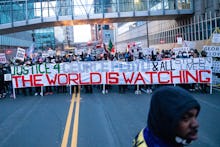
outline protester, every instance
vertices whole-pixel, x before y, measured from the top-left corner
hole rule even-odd
[[[193,97],[189,92],[179,87],[164,86],[159,88],[153,93],[150,105],[148,116],[147,127],[141,130],[139,134],[135,138],[133,142],[133,147],[181,147],[190,144],[192,141],[197,139],[197,134],[199,126],[197,120],[196,120],[200,110],[200,105]]]

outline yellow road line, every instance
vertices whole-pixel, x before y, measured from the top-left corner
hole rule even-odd
[[[76,89],[74,85],[74,92],[72,96],[71,102],[68,115],[67,119],[64,133],[62,141],[61,147],[66,147],[68,143],[69,132],[72,118],[72,116],[74,105],[75,100],[76,96],[76,91],[75,93]]]
[[[76,102],[76,107],[74,119],[73,134],[72,133],[71,147],[77,147],[77,143],[78,133],[78,125],[79,115],[80,101],[80,86],[78,86],[78,92]]]

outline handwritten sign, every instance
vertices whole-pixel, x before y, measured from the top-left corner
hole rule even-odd
[[[4,74],[4,81],[11,81],[12,80],[11,75],[12,74]]]
[[[6,58],[5,53],[0,53],[0,63],[4,63],[2,64],[6,63]]]
[[[17,50],[16,59],[23,61],[24,61],[25,53],[25,49],[21,48],[18,47]]]
[[[207,56],[210,57],[220,57],[220,46],[203,46],[203,50],[207,52]]]
[[[220,73],[220,61],[213,61],[213,73]]]

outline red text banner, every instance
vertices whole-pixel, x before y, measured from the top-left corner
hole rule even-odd
[[[150,61],[136,61],[130,62],[108,61],[77,62],[54,64],[45,63],[29,66],[15,66],[11,67],[13,87],[15,88],[28,87],[49,86],[70,85],[80,85],[113,84],[124,84],[128,85],[130,84],[134,85],[139,84],[174,84],[197,83],[212,83],[212,58],[191,58],[189,59],[182,59],[148,62]]]

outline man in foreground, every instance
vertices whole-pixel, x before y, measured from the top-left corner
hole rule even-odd
[[[193,97],[189,92],[179,87],[165,86],[159,88],[153,93],[151,101],[150,108],[148,116],[147,127],[141,130],[135,138],[133,142],[133,147],[181,147],[190,144],[192,141],[197,139],[197,134],[199,125],[197,121],[197,117],[199,113],[200,109],[200,105]]]

